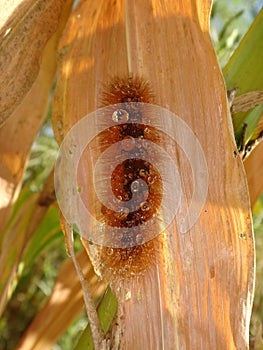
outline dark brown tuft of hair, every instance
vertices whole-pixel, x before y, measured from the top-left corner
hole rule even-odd
[[[113,248],[86,244],[97,271],[107,280],[117,284],[121,281],[128,281],[133,278],[140,276],[154,267],[159,258],[159,248],[161,240],[159,236],[148,240],[152,233],[153,227],[148,228],[147,221],[153,219],[161,203],[163,190],[158,171],[152,165],[137,157],[125,160],[114,169],[111,182],[114,195],[123,201],[124,210],[122,214],[105,207],[101,204],[98,208],[98,219],[107,226],[126,228],[139,226],[139,230],[134,230],[134,235],[124,234],[121,240],[127,248]],[[108,147],[116,142],[121,142],[121,154],[129,156],[133,154],[148,155],[147,140],[154,141],[146,132],[146,128],[153,137],[156,133],[154,129],[141,123],[142,115],[147,112],[140,103],[154,103],[154,95],[150,83],[137,76],[128,78],[113,77],[108,84],[104,84],[101,99],[101,107],[122,104],[122,109],[128,113],[130,119],[128,124],[119,123],[97,135],[96,141],[101,153]],[[131,186],[138,178],[143,178],[150,188],[150,193],[145,201],[143,196],[140,209],[128,207],[127,201],[132,195]],[[156,231],[161,229],[156,221]],[[147,210],[143,208],[143,204],[147,205]],[[112,166],[109,162],[105,167]],[[108,118],[113,118],[111,113]],[[154,182],[149,181],[154,178]]]
[[[115,104],[131,102],[149,103],[153,103],[154,95],[150,83],[137,76],[133,77],[127,78],[122,78],[116,77],[112,79],[109,83],[104,85],[104,89],[103,89],[101,101],[102,107]]]

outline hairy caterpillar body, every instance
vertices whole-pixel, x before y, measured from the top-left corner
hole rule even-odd
[[[164,234],[169,235],[168,228],[173,222],[173,233],[187,233],[198,219],[206,200],[208,185],[208,175],[206,161],[202,148],[196,136],[191,129],[182,119],[172,112],[154,104],[154,97],[150,84],[139,77],[125,79],[116,77],[106,85],[101,95],[102,107],[79,120],[72,128],[63,141],[55,170],[55,186],[58,203],[63,214],[69,224],[73,225],[82,237],[97,272],[109,280],[124,279],[140,275],[155,264],[156,260],[161,258],[159,253]],[[188,161],[188,168],[192,173],[192,185],[193,197],[189,203],[185,199],[178,169],[182,166],[186,167]]]
[[[59,206],[68,223],[74,226],[83,239],[97,272],[109,280],[125,279],[142,274],[162,258],[159,253],[164,237],[169,234],[168,227],[173,223],[173,232],[186,233],[198,219],[206,198],[207,190],[207,179],[206,162],[201,146],[193,132],[184,121],[171,111],[154,104],[154,96],[149,83],[138,77],[124,79],[115,78],[105,85],[101,95],[102,107],[79,120],[72,128],[63,141],[55,170],[55,187]],[[186,162],[179,154],[184,155],[190,164],[193,176],[193,197],[191,203],[184,201],[178,162]],[[200,168],[205,170],[200,173]]]
[[[102,203],[96,212],[96,218],[104,225],[123,229],[120,234],[116,234],[116,239],[122,242],[122,247],[99,247],[89,246],[88,250],[92,252],[91,256],[100,274],[110,280],[125,279],[140,275],[156,261],[159,249],[160,239],[147,230],[160,230],[158,223],[147,226],[149,220],[153,221],[162,201],[163,185],[160,174],[155,165],[145,159],[152,150],[151,142],[160,142],[160,136],[152,126],[142,124],[147,110],[144,104],[153,102],[154,97],[150,84],[139,77],[125,79],[113,78],[109,84],[105,85],[102,94],[102,106],[109,106],[109,116],[116,124],[100,132],[94,140],[94,144],[89,145],[90,149],[94,149],[93,157],[97,162],[97,157],[107,150],[110,145],[118,143],[119,147],[108,156],[100,168],[100,174],[103,178],[104,169],[109,169],[114,157],[118,157],[118,164],[113,170],[109,181],[110,189],[105,188],[104,192],[111,191],[120,204],[118,211],[114,206],[110,208]],[[135,228],[134,230],[125,232],[125,228]]]

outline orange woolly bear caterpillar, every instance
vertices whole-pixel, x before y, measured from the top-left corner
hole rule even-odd
[[[111,118],[116,122],[116,126],[107,129],[97,136],[96,143],[102,152],[111,144],[121,141],[121,152],[133,153],[139,158],[126,159],[115,168],[111,177],[111,187],[115,197],[122,201],[123,209],[118,212],[106,207],[102,203],[98,219],[108,226],[125,227],[137,226],[150,220],[155,214],[159,207],[162,200],[162,193],[163,189],[162,182],[158,169],[146,161],[140,158],[140,154],[148,152],[148,140],[160,142],[160,137],[154,128],[141,124],[142,116],[145,112],[142,103],[153,103],[154,96],[149,83],[138,77],[124,79],[115,77],[109,84],[105,85],[102,94],[102,106],[113,106]],[[152,266],[157,261],[160,242],[160,238],[147,239],[147,225],[140,228],[140,233],[133,236],[123,234],[121,239],[125,242],[126,248],[118,248],[88,245],[88,250],[92,252],[91,257],[95,264],[96,271],[108,280],[124,280],[128,278],[141,275],[144,271]],[[126,203],[135,195],[140,204],[137,210]],[[120,120],[125,122],[125,118],[129,118],[129,124],[117,124]],[[145,183],[149,190],[147,197],[144,193]],[[116,110],[115,106],[121,104],[121,108]],[[111,166],[109,162],[105,167]],[[144,180],[144,185],[139,180]]]
[[[109,83],[102,94],[102,103],[106,106],[87,115],[74,125],[63,141],[55,168],[55,187],[59,206],[68,223],[75,227],[85,241],[96,271],[109,280],[118,280],[140,275],[155,265],[155,261],[160,258],[159,247],[162,242],[162,234],[170,226],[173,222],[173,229],[182,234],[188,232],[198,219],[206,199],[208,184],[208,177],[205,157],[198,139],[191,129],[180,117],[168,110],[147,102],[153,102],[153,94],[148,83],[136,77],[125,80],[116,78]],[[180,163],[186,169],[187,159],[193,176],[193,196],[188,209],[188,202],[182,194],[181,178],[178,171]],[[186,157],[185,161],[181,156],[183,152]]]

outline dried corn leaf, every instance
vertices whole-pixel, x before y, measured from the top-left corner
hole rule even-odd
[[[0,50],[0,63],[2,58],[1,79],[1,101],[5,104],[1,113],[3,119],[10,115],[25,94],[33,84],[32,88],[23,101],[0,130],[0,231],[2,231],[7,220],[20,189],[20,185],[25,165],[31,146],[42,123],[47,110],[50,92],[56,69],[56,51],[57,43],[71,9],[73,0],[69,0],[62,5],[58,2],[54,6],[54,2],[27,2],[27,7],[23,7],[12,14],[10,21],[14,28],[2,43],[2,53]],[[38,70],[42,51],[43,53],[40,71],[37,77]],[[56,32],[45,47],[46,42],[54,31]],[[17,53],[11,52],[17,48]],[[34,50],[31,54],[27,50]],[[28,78],[24,82],[25,74]],[[54,22],[52,26],[48,21]],[[21,15],[26,12],[25,16]],[[20,31],[24,32],[23,36]]]
[[[167,348],[171,349],[232,348],[248,349],[248,333],[252,302],[254,270],[254,251],[248,191],[243,164],[237,155],[226,98],[226,93],[223,80],[209,35],[209,17],[211,4],[209,0],[188,0],[181,3],[170,1],[112,1],[92,3],[81,1],[70,20],[61,43],[61,61],[54,106],[53,121],[57,139],[61,142],[70,127],[99,106],[103,85],[115,76],[125,80],[131,74],[141,76],[152,85],[156,104],[168,108],[188,124],[202,145],[208,168],[208,194],[205,205],[197,222],[187,233],[181,234],[175,221],[162,235],[157,237],[158,257],[151,268],[135,278],[114,281],[114,287],[120,303],[117,328],[112,327],[112,348],[139,349]],[[184,153],[171,142],[174,163],[178,166],[184,196],[177,214],[178,218],[184,218],[191,202],[193,187],[198,185],[206,171],[195,158],[189,165]],[[98,271],[109,258],[106,249],[92,246],[84,240],[85,246]],[[93,175],[87,172],[83,175],[87,182],[87,187],[92,185]],[[192,169],[197,169],[197,182],[193,186]],[[172,125],[171,130],[177,136],[176,130]],[[61,184],[65,180],[62,173]]]
[[[35,350],[50,349],[55,342],[66,330],[70,324],[79,314],[83,309],[84,305],[82,297],[81,290],[77,275],[71,259],[67,259],[62,265],[59,273],[52,293],[48,301],[33,321],[21,340],[20,344],[18,345],[17,350]],[[83,251],[77,255],[79,262],[86,277],[90,284],[93,297],[96,298],[102,294],[106,286],[98,280],[94,273],[93,269],[85,251]]]
[[[247,93],[246,93],[239,96],[234,99],[233,104],[231,108],[232,113],[243,112],[245,112],[249,110],[262,103],[263,103],[263,91],[252,91]]]
[[[14,8],[14,2],[4,1],[2,6],[5,8],[11,7],[13,11],[8,11],[10,17],[2,19],[0,37],[1,35],[0,58],[0,77],[1,81],[0,94],[1,98],[0,103],[0,126],[7,119],[21,102],[24,97],[30,89],[38,74],[40,66],[40,58],[47,42],[58,27],[59,21],[63,8],[63,0],[35,1],[26,1],[15,1],[16,7]]]

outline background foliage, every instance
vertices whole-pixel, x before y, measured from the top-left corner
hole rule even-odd
[[[30,246],[25,253],[20,264],[21,276],[18,283],[13,286],[14,292],[0,321],[0,349],[7,350],[14,349],[25,329],[44,304],[51,292],[59,267],[67,256],[64,244],[64,238],[59,226],[57,209],[53,205],[48,211],[44,220],[38,229]],[[214,4],[211,19],[211,34],[220,65],[223,68],[260,9],[260,1],[252,0],[248,2],[244,0],[221,1],[217,0]],[[45,123],[39,133],[32,148],[30,157],[24,177],[22,197],[40,191],[54,164],[59,146],[54,139],[51,124],[52,96],[51,92],[49,111]],[[253,214],[256,240],[257,260],[257,269],[256,292],[251,327],[251,349],[262,349],[263,345],[262,337],[263,321],[263,286],[262,282],[263,276],[263,195],[255,206]],[[72,350],[77,343],[79,337],[87,322],[84,311],[67,331],[53,348],[53,350]]]

